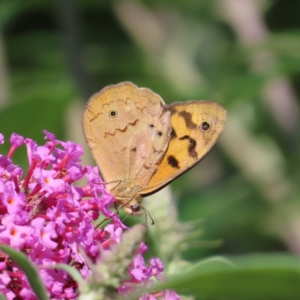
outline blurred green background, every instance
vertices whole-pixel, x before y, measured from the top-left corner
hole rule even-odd
[[[84,143],[81,127],[81,117],[86,102],[91,95],[105,86],[123,81],[133,81],[136,85],[151,88],[167,102],[204,99],[217,101],[228,110],[228,120],[224,132],[216,146],[200,164],[171,184],[177,202],[181,221],[203,219],[203,233],[201,237],[203,247],[191,248],[184,254],[186,258],[193,260],[216,254],[233,254],[281,251],[300,254],[300,148],[299,120],[300,66],[300,1],[213,0],[209,1],[182,0],[114,1],[32,0],[20,1],[0,1],[0,114],[1,130],[7,141],[11,133],[15,132],[43,143],[43,129],[53,132],[60,139]],[[17,151],[15,161],[26,167],[25,149]],[[1,147],[1,153],[6,153],[9,147],[8,142]]]

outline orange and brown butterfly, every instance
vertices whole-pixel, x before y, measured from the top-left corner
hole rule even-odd
[[[226,117],[226,112],[224,108],[216,103],[208,101],[190,101],[166,105],[160,96],[147,88],[139,88],[131,82],[124,82],[108,86],[92,96],[87,104],[83,117],[83,128],[85,137],[110,192],[118,203],[123,206],[126,213],[135,215],[141,213],[141,198],[154,193],[194,166],[205,157],[215,144],[224,128]]]

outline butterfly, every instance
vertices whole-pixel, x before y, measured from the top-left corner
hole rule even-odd
[[[160,96],[147,88],[140,88],[130,82],[124,82],[114,85],[109,85],[91,97],[87,103],[82,122],[85,138],[98,165],[108,190],[115,198],[116,202],[122,206],[126,213],[136,215],[141,214],[141,201],[143,197],[153,194],[164,187],[176,178],[194,166],[205,157],[215,144],[224,128],[226,117],[226,110],[217,103],[208,101],[190,101],[179,103],[166,104]]]

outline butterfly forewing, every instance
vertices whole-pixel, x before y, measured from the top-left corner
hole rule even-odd
[[[94,157],[106,182],[112,182],[128,180],[134,184],[143,187],[147,184],[155,171],[157,166],[167,148],[171,132],[170,117],[170,112],[164,112],[164,103],[160,96],[145,88],[140,88],[129,82],[125,82],[120,84],[108,86],[90,98],[83,119],[83,127],[86,139],[90,147]]]

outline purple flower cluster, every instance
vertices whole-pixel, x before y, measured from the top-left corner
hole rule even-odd
[[[44,146],[38,146],[36,142],[13,133],[10,139],[11,146],[7,156],[0,155],[0,242],[20,251],[26,254],[37,267],[53,265],[60,263],[71,265],[79,271],[84,279],[89,277],[91,271],[83,256],[79,250],[83,249],[89,259],[94,262],[100,259],[102,251],[109,251],[111,245],[120,242],[123,232],[126,227],[120,220],[118,215],[110,209],[115,199],[106,191],[105,186],[99,176],[97,167],[81,166],[80,157],[83,153],[82,147],[74,143],[56,140],[54,134],[44,131],[47,141]],[[22,270],[5,254],[0,251],[0,291],[9,299],[37,299]],[[118,292],[127,293],[136,284],[149,284],[153,276],[162,279],[163,265],[159,259],[151,259],[148,267],[144,261],[142,255],[148,248],[142,243],[134,257],[128,271],[129,279],[123,280]],[[39,268],[39,272],[51,299],[75,299],[78,295],[77,283],[64,270]],[[11,161],[12,157],[17,148],[23,145],[26,147],[29,165],[27,173]],[[168,291],[152,295],[145,295],[141,299],[156,299],[160,297],[164,299],[179,299],[175,292]],[[106,218],[111,219],[111,223],[102,229],[95,227],[92,222],[98,219],[101,214]],[[76,181],[86,177],[87,184],[83,187],[76,186]],[[4,144],[4,137],[0,133],[0,144]]]

